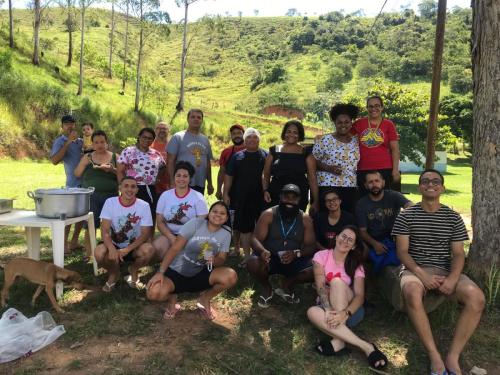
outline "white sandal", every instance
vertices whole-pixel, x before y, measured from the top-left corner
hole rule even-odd
[[[270,302],[274,295],[274,294],[273,290],[270,295],[267,298],[261,295],[260,294],[259,299],[257,303],[259,307],[263,308],[267,308],[270,307]]]
[[[116,284],[116,282],[111,284],[110,284],[106,281],[105,285],[102,288],[103,291],[108,293],[112,291],[114,288]]]

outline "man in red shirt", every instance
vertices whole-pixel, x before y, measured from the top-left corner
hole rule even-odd
[[[216,195],[217,199],[221,200],[223,195],[222,193],[222,189],[224,181],[225,168],[232,156],[234,154],[241,150],[245,149],[244,140],[243,141],[244,127],[239,124],[235,124],[230,127],[230,134],[233,145],[226,148],[222,151],[219,160],[219,166],[220,166],[217,178],[217,188]],[[239,255],[239,231],[233,231],[234,252],[230,252],[229,256],[235,256]]]
[[[167,163],[167,156],[166,147],[168,143],[169,126],[164,122],[160,122],[156,124],[155,131],[156,138],[151,145],[151,147],[159,152]],[[167,172],[163,169],[158,176],[157,182],[155,186],[158,197],[164,191],[169,189],[169,177]]]

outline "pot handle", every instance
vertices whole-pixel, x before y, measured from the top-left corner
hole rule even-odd
[[[94,193],[95,189],[95,187],[91,186],[87,188],[89,189],[91,194]]]
[[[40,197],[36,197],[32,191],[28,191],[27,194],[28,197],[32,199],[36,202],[40,203],[42,200],[42,198]]]

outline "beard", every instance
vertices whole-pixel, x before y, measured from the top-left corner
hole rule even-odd
[[[383,190],[384,189],[378,188],[372,188],[371,190],[370,188],[370,193],[375,196],[377,196],[381,194]]]
[[[242,145],[244,141],[243,138],[237,138],[232,140],[233,144],[237,146]]]
[[[290,219],[295,217],[299,212],[299,208],[298,204],[284,203],[280,202],[279,205],[279,211],[282,217],[286,219]]]

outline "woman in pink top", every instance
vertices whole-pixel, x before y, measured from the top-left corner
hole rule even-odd
[[[364,187],[364,177],[367,172],[376,170],[380,172],[386,181],[386,189],[394,189],[394,185],[399,185],[400,180],[399,165],[400,152],[399,149],[399,139],[396,128],[393,122],[381,116],[384,110],[383,101],[380,96],[374,95],[367,98],[367,106],[368,116],[357,120],[353,125],[353,130],[359,139],[360,157],[357,170],[357,181],[362,196],[368,193]]]
[[[362,242],[356,227],[348,224],[336,238],[334,249],[328,249],[319,251],[314,255],[313,264],[315,283],[319,297],[320,305],[311,307],[307,312],[309,320],[323,332],[330,336],[332,340],[326,340],[317,345],[315,349],[320,355],[332,356],[350,353],[345,344],[356,346],[366,354],[370,366],[375,369],[381,369],[387,366],[388,361],[386,356],[378,350],[375,345],[363,340],[353,333],[350,328],[359,323],[364,315],[363,305],[364,299],[364,279],[365,275],[362,263]]]

